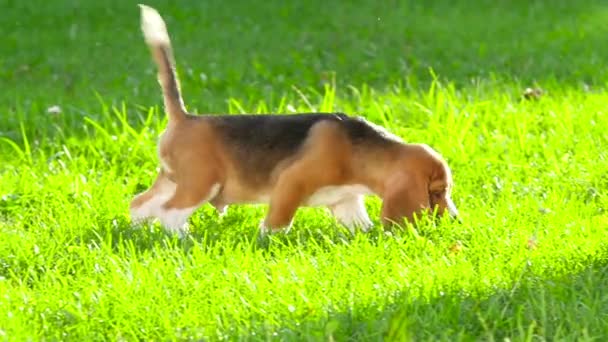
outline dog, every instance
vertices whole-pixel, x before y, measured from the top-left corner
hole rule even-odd
[[[382,199],[381,222],[385,225],[407,221],[413,223],[427,212],[455,217],[458,212],[451,198],[453,184],[451,171],[444,159],[427,144],[408,144],[381,127],[358,117],[337,113],[305,113],[282,115],[265,114],[247,115],[195,115],[187,112],[182,97],[169,35],[164,21],[156,9],[140,4],[141,26],[144,38],[158,69],[158,80],[161,86],[168,123],[159,140],[158,151],[160,170],[152,186],[146,191],[135,196],[130,205],[130,213],[133,223],[155,218],[169,231],[183,236],[188,233],[187,222],[192,213],[204,203],[211,203],[221,215],[230,204],[257,203],[268,204],[268,213],[260,225],[261,234],[289,229],[298,207],[327,207],[337,220],[353,232],[358,227],[365,232],[373,225],[364,206],[364,195],[377,195]]]

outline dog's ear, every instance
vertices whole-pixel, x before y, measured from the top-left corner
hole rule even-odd
[[[385,191],[383,195],[383,202],[381,216],[384,225],[401,224],[404,217],[413,224],[415,222],[414,215],[420,215],[430,209],[430,202],[428,184],[421,176],[411,173],[400,173],[388,180],[385,186]]]

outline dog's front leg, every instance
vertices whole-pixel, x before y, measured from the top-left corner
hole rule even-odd
[[[271,195],[268,212],[266,218],[261,224],[260,229],[262,234],[278,232],[282,229],[289,229],[297,209],[300,205],[311,192],[306,190],[311,188],[310,180],[307,181],[304,173],[298,172],[298,168],[295,168],[282,174],[276,184]]]

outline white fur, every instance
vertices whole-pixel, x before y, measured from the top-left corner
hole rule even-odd
[[[450,216],[453,217],[457,217],[459,214],[457,209],[455,205],[450,197],[448,197],[447,200],[447,208]]]
[[[167,31],[166,26],[164,21],[158,12],[154,9],[148,6],[140,4],[141,16],[141,26],[145,40],[149,44],[155,45],[158,44],[168,45],[170,43],[170,39]]]
[[[258,227],[260,231],[260,235],[263,236],[267,235],[271,230],[266,226],[265,221],[264,219],[260,221]]]
[[[332,206],[331,210],[333,214],[339,221],[353,232],[358,227],[365,231],[366,231],[373,225],[369,217],[364,204],[364,197],[361,195],[344,199],[340,202]]]
[[[362,195],[369,195],[374,193],[370,189],[363,185],[355,184],[350,185],[330,186],[321,187],[304,201],[304,206],[312,207],[323,206],[330,206],[342,201],[345,199],[355,196]],[[248,202],[244,202],[242,203],[263,204],[268,204],[272,196],[268,193],[261,193],[255,200]]]
[[[364,206],[364,195],[368,195],[373,193],[369,188],[363,185],[353,184],[354,185],[332,186],[328,186],[320,188],[308,198],[305,205],[312,206],[328,206],[336,218],[353,233],[356,227],[360,227],[364,231],[366,231],[373,225]]]
[[[274,233],[273,232],[272,229],[266,226],[265,221],[265,219],[264,219],[260,221],[259,225],[260,235],[263,236]],[[293,221],[291,221],[287,226],[282,228],[279,232],[288,233],[292,226]]]
[[[169,231],[178,234],[181,238],[188,232],[187,221],[194,211],[205,202],[211,200],[219,193],[221,186],[217,183],[212,186],[207,197],[195,206],[187,208],[179,208],[163,209],[162,206],[175,194],[176,188],[176,184],[165,179],[160,185],[154,196],[140,206],[131,210],[132,221],[136,222],[140,222],[145,219],[154,217],[159,219],[163,226]]]
[[[225,216],[227,212],[228,205],[222,205],[218,206],[214,206],[220,218]]]
[[[357,184],[353,184],[355,185],[329,186],[323,187],[319,189],[309,197],[305,204],[308,206],[330,206],[338,203],[355,196],[362,195],[367,195],[372,193],[370,189],[365,186]]]
[[[198,207],[199,206],[194,206],[194,207],[178,209],[161,210],[158,217],[162,224],[169,232],[176,233],[181,238],[185,236],[188,232],[187,220]]]
[[[133,222],[138,223],[147,219],[154,217],[158,217],[161,211],[162,204],[171,198],[175,192],[176,188],[176,184],[170,181],[165,179],[158,185],[158,189],[154,196],[140,206],[136,208],[131,209],[131,218]]]
[[[210,189],[209,193],[207,197],[203,202],[211,201],[213,199],[219,194],[221,187],[222,186],[218,183],[215,183]]]
[[[165,172],[170,173],[174,171],[170,168],[170,167],[168,163],[163,160],[163,158],[159,158],[162,168]]]
[[[304,205],[309,207],[324,206],[329,207],[335,217],[343,224],[352,231],[358,226],[366,232],[372,225],[363,202],[364,196],[373,193],[370,189],[363,185],[353,184],[352,185],[328,186],[320,188],[315,192],[305,201]],[[271,232],[262,220],[259,226],[262,236]],[[264,194],[259,197],[257,203],[268,203],[270,196]],[[290,222],[290,226],[283,229],[282,231],[287,232],[292,224]]]

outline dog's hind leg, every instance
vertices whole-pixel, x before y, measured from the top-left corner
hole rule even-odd
[[[168,200],[176,192],[176,184],[168,179],[164,170],[161,170],[157,176],[152,186],[144,192],[137,195],[130,203],[130,214],[132,222],[136,224],[152,218],[156,217],[162,204]]]
[[[169,231],[178,234],[181,238],[188,232],[187,221],[194,211],[204,203],[213,199],[219,193],[221,186],[214,177],[206,177],[202,175],[198,175],[178,181],[174,194],[163,203],[160,208],[158,217],[165,228]]]

